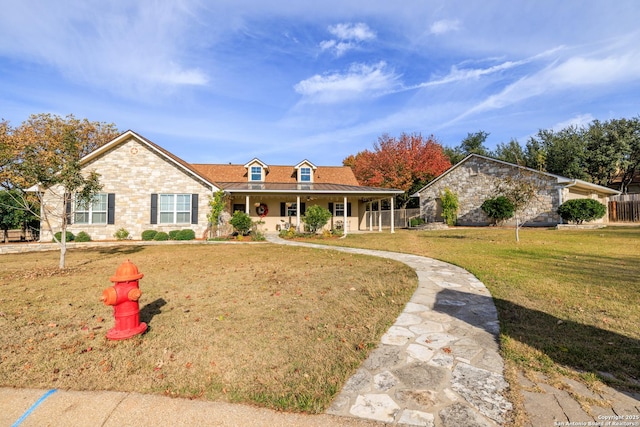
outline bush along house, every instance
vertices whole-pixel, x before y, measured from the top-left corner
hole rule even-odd
[[[197,238],[207,238],[210,225],[207,218],[210,211],[209,198],[219,190],[223,190],[228,198],[227,212],[244,211],[254,220],[262,222],[262,231],[275,232],[284,227],[302,229],[305,209],[311,205],[319,205],[329,210],[333,215],[327,228],[341,229],[346,232],[363,229],[371,230],[371,209],[374,203],[385,201],[393,207],[395,198],[402,190],[360,186],[350,168],[341,166],[318,166],[308,160],[289,166],[268,165],[256,157],[243,165],[225,164],[190,164],[130,129],[81,159],[82,171],[99,173],[102,190],[90,204],[75,203],[71,194],[66,214],[69,231],[75,234],[81,231],[88,233],[93,240],[111,240],[118,230],[126,229],[132,239],[139,240],[144,230],[169,231],[180,229],[193,229]],[[41,223],[41,242],[51,241],[52,235]],[[45,189],[44,200],[56,189]],[[60,224],[53,225],[54,233],[60,230]]]

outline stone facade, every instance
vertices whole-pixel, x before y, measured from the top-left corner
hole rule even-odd
[[[542,226],[554,226],[563,222],[557,212],[558,205],[567,200],[577,198],[594,198],[607,206],[607,195],[579,188],[566,183],[571,180],[566,179],[564,183],[559,182],[562,177],[535,171],[481,156],[472,155],[426,186],[419,193],[422,217],[428,222],[442,222],[440,197],[446,188],[456,194],[459,202],[458,225],[468,225],[479,226],[492,224],[492,220],[482,211],[481,206],[484,201],[497,196],[497,185],[507,177],[530,180],[539,189],[538,194],[524,213],[528,220],[527,225]],[[597,223],[608,220],[606,216]]]
[[[101,193],[110,193],[115,194],[114,224],[70,224],[67,229],[75,234],[81,231],[87,232],[93,240],[113,240],[116,231],[124,227],[130,234],[130,238],[140,240],[142,231],[149,229],[168,232],[172,230],[187,229],[194,230],[197,238],[203,237],[208,227],[207,215],[210,210],[208,203],[209,197],[215,189],[194,174],[174,163],[167,157],[159,154],[132,137],[84,165],[83,169],[88,172],[94,171],[100,174],[100,182],[103,186]],[[171,224],[151,224],[151,194],[198,194],[198,204],[197,225],[190,222]],[[51,241],[52,235],[42,226],[41,241]],[[58,231],[60,227],[54,227],[54,231]],[[50,196],[45,193],[45,198]]]

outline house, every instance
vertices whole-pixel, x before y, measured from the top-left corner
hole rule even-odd
[[[71,194],[67,209],[68,230],[76,234],[81,231],[87,232],[94,241],[112,239],[115,232],[124,227],[133,239],[140,239],[144,230],[168,231],[188,228],[194,230],[198,238],[206,237],[210,226],[207,217],[210,211],[209,198],[220,189],[226,193],[228,202],[227,210],[230,214],[237,210],[247,212],[254,221],[262,221],[262,230],[275,232],[283,226],[300,227],[306,207],[318,204],[332,211],[331,227],[342,228],[347,232],[372,226],[366,222],[375,213],[370,211],[374,202],[389,199],[392,207],[395,196],[403,192],[399,190],[360,186],[350,168],[318,166],[306,159],[293,166],[268,165],[256,157],[243,165],[190,164],[133,131],[129,130],[81,159],[82,172],[97,172],[100,176],[101,192],[89,206],[75,202]],[[52,237],[43,225],[41,241],[50,241]],[[45,201],[53,199],[55,189],[47,189],[44,195]],[[61,229],[59,225],[53,227],[55,232]],[[60,219],[64,215],[49,215]]]
[[[459,204],[457,224],[472,226],[490,225],[493,221],[482,211],[481,206],[484,201],[497,195],[495,191],[498,183],[509,177],[530,180],[538,189],[538,195],[528,208],[527,217],[530,218],[527,225],[544,226],[553,226],[563,223],[556,209],[565,201],[578,198],[591,198],[599,201],[607,206],[608,196],[619,195],[620,191],[583,181],[564,177],[532,169],[476,154],[471,154],[411,196],[420,198],[421,216],[428,222],[442,222],[441,193],[447,188],[457,195]],[[608,222],[608,215],[605,215],[599,222]]]

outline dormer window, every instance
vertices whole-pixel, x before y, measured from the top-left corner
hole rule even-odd
[[[253,181],[262,181],[262,172],[263,170],[261,166],[251,166],[250,171],[250,180]]]
[[[314,183],[314,178],[313,176],[314,170],[318,168],[306,159],[295,166],[294,168],[297,172],[297,179],[298,183]]]
[[[311,168],[309,167],[301,167],[300,170],[300,182],[311,182]]]
[[[269,169],[268,165],[267,165],[258,159],[255,158],[243,166],[247,169],[247,178],[249,182],[264,182]]]

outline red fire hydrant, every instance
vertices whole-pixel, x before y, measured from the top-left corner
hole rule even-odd
[[[110,278],[110,282],[114,282],[114,286],[104,290],[101,299],[105,304],[114,306],[115,327],[108,331],[107,338],[114,340],[119,340],[126,339],[144,332],[147,328],[147,324],[139,321],[139,305],[138,301],[142,293],[140,292],[138,281],[143,277],[143,273],[139,273],[138,268],[128,260],[122,264],[118,268],[115,275]]]

